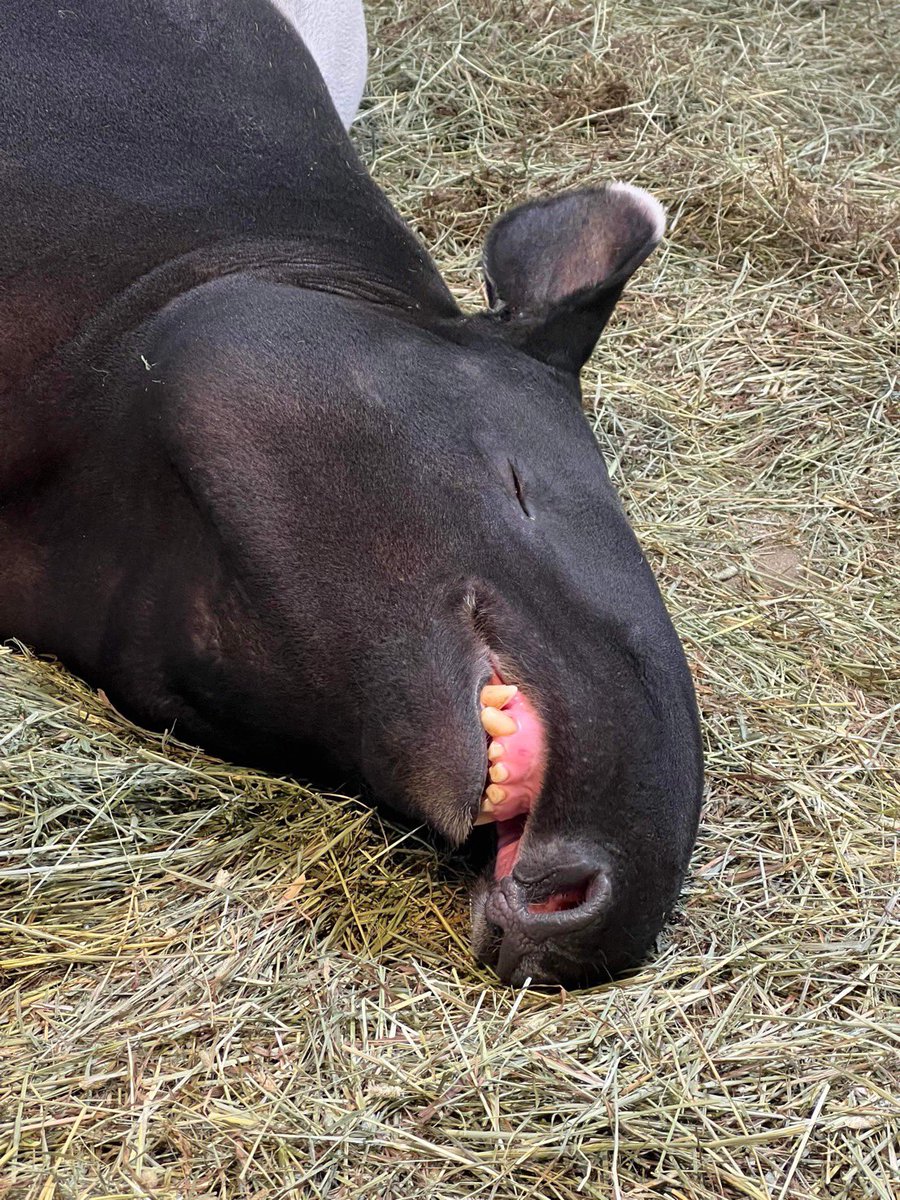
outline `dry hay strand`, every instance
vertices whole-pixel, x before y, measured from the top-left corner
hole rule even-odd
[[[891,301],[897,294],[895,13],[880,3],[576,3],[572,0],[379,0],[369,6],[373,61],[370,95],[354,136],[381,183],[428,238],[463,303],[478,303],[480,239],[501,206],[523,196],[619,176],[650,188],[670,207],[670,238],[635,281],[585,378],[586,410],[685,640],[703,708],[710,780],[702,830],[681,914],[653,959],[635,978],[579,995],[509,994],[469,959],[464,870],[417,831],[396,827],[355,801],[215,761],[170,740],[143,735],[58,667],[11,652],[0,656],[0,889],[0,1180],[15,1199],[228,1197],[641,1198],[890,1199],[900,1169],[900,936],[898,892],[898,395]]]

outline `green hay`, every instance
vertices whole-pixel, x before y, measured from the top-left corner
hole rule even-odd
[[[0,655],[0,1185],[14,1199],[376,1197],[722,1200],[890,1199],[900,1179],[900,909],[897,860],[900,636],[897,541],[900,441],[890,298],[897,295],[896,24],[879,3],[576,3],[569,0],[379,0],[368,5],[373,56],[370,95],[354,136],[380,182],[427,239],[463,303],[479,303],[478,257],[485,230],[500,208],[525,195],[617,177],[650,187],[670,208],[670,237],[633,283],[585,378],[586,409],[686,644],[704,714],[710,787],[682,913],[638,978],[583,994],[544,996],[506,992],[470,961],[465,876],[421,835],[395,828],[351,798],[328,797],[140,733],[59,668],[12,652]]]

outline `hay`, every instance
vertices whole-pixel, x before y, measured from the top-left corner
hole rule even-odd
[[[354,802],[220,763],[134,729],[58,668],[11,653],[0,656],[0,887],[0,1179],[15,1199],[277,1197],[705,1198],[890,1200],[900,1170],[900,905],[897,900],[898,604],[896,540],[900,445],[888,299],[897,292],[895,147],[890,8],[873,3],[699,1],[679,8],[643,0],[597,5],[564,0],[377,0],[369,9],[374,55],[370,101],[355,136],[383,184],[429,240],[463,302],[477,303],[479,242],[498,208],[521,195],[618,176],[649,187],[669,205],[673,228],[665,248],[639,275],[584,382],[588,412],[687,645],[705,717],[709,794],[683,913],[638,978],[577,996],[516,995],[496,988],[468,959],[464,872],[452,859]]]

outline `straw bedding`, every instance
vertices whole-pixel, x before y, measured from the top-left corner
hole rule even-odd
[[[494,214],[518,197],[617,176],[652,189],[670,209],[670,238],[634,282],[585,379],[586,409],[684,639],[703,708],[710,778],[701,835],[680,915],[636,978],[579,995],[516,994],[497,988],[468,956],[465,870],[451,855],[348,798],[325,796],[140,732],[60,669],[10,648],[0,659],[0,1192],[18,1198],[363,1197],[733,1198],[891,1198],[900,1184],[900,909],[896,844],[898,809],[898,380],[892,362],[890,298],[897,294],[896,90],[889,53],[898,33],[888,4],[701,0],[674,7],[644,0],[591,4],[560,0],[378,0],[368,6],[373,55],[370,95],[354,136],[380,181],[429,242],[463,304],[478,303],[478,247]]]

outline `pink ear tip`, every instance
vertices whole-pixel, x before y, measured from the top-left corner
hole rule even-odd
[[[642,213],[652,226],[654,241],[659,241],[665,232],[666,216],[665,208],[651,193],[640,187],[620,181],[608,185],[607,191],[628,199],[631,204]]]

